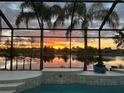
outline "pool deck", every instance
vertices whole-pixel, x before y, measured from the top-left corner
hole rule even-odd
[[[19,80],[31,78],[36,77],[42,75],[42,72],[40,71],[0,71],[0,81],[3,80]]]
[[[46,68],[42,70],[44,71],[0,71],[0,93],[18,93],[17,90],[20,91],[20,89],[24,89],[31,88],[38,85],[43,83],[47,84],[52,83],[59,83],[61,84],[69,82],[69,84],[72,83],[92,84],[96,83],[96,85],[99,85],[99,83],[103,83],[103,82],[109,85],[109,82],[111,83],[110,85],[119,85],[117,84],[123,85],[124,83],[120,81],[124,81],[124,77],[124,73],[115,72],[111,71],[108,71],[104,74],[99,74],[92,71],[83,71],[82,69],[78,69],[74,68],[73,69],[67,68]],[[124,71],[123,69],[120,70]],[[26,86],[25,88],[23,87]],[[123,80],[121,80],[122,78]],[[100,77],[102,78],[99,78]]]
[[[79,75],[92,76],[105,76],[103,77],[107,76],[105,77],[110,76],[114,76],[112,77],[117,76],[124,76],[124,74],[116,72],[110,71],[108,71],[104,74],[96,73],[92,71],[85,71],[81,73],[79,73]]]
[[[20,92],[21,87],[22,89],[24,85],[25,86],[27,82],[30,82],[27,80],[31,80],[36,78],[42,75],[42,72],[40,71],[0,71],[0,93],[18,93],[17,90],[19,90]]]
[[[35,77],[40,76],[44,73],[42,72],[51,72],[49,73],[54,72],[63,72],[67,73],[65,72],[69,73],[74,72],[80,75],[93,76],[124,76],[124,74],[122,73],[110,71],[108,71],[104,74],[102,74],[96,73],[90,70],[91,71],[84,71],[81,69],[76,69],[62,68],[46,68],[42,71],[0,71],[0,81],[5,80],[18,80],[27,79]],[[117,69],[117,71],[124,71],[124,69]]]
[[[43,69],[43,72],[63,72],[67,73],[65,72],[69,73],[74,72],[80,75],[93,76],[124,76],[124,73],[121,73],[113,71],[108,71],[104,74],[96,73],[91,70],[85,71],[81,70],[83,69],[72,68],[74,69],[66,68],[47,68]],[[123,70],[124,72],[124,69],[121,69],[122,72]],[[119,69],[116,70],[118,70],[121,71]]]

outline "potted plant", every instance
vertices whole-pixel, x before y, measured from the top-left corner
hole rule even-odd
[[[103,74],[106,73],[107,69],[104,64],[103,62],[104,58],[100,57],[97,57],[96,60],[98,63],[93,66],[94,70],[94,72]]]

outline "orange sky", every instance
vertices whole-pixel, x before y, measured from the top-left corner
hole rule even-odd
[[[60,48],[68,47],[69,49],[69,43],[70,45],[69,41],[66,40],[66,41],[59,39],[53,39],[51,40],[52,39],[46,40],[45,41],[45,45],[48,46],[54,46],[52,47],[57,49]],[[104,48],[108,47],[106,48],[111,47],[112,49],[116,49],[116,44],[115,44],[113,39],[101,39],[101,47]],[[74,47],[78,47],[76,46],[80,47],[84,47],[84,43],[82,42],[80,41],[82,40],[78,41],[78,39],[76,40],[72,40],[71,46]],[[92,46],[93,47],[98,48],[98,39],[94,39],[96,40],[89,40],[88,42],[88,46]]]
[[[55,49],[67,47],[68,48],[70,48],[70,45],[69,40],[62,38],[55,38],[57,39],[53,38],[55,39],[49,38],[51,39],[44,39],[44,46],[49,46],[55,48]],[[115,44],[113,39],[101,39],[101,48],[106,48],[111,47],[112,49],[116,49],[116,44]],[[83,46],[84,48],[83,38],[82,40],[80,39],[72,39],[71,47],[72,46],[73,47],[77,47],[77,46],[82,48]],[[89,39],[88,42],[88,46],[89,46],[93,47],[98,48],[98,39],[94,39],[93,41],[93,39]],[[19,42],[21,43],[17,43],[16,45],[21,48],[21,44],[22,44],[26,45],[22,47],[29,48],[30,47],[31,49],[31,43],[29,42]],[[36,40],[34,44],[33,42],[33,47],[39,48],[40,46],[39,41]],[[0,47],[5,47],[5,45],[1,43]]]

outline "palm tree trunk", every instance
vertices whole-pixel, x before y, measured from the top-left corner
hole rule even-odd
[[[30,65],[30,71],[32,69],[32,65],[33,57],[33,41],[34,43],[33,38],[31,38],[31,52]]]
[[[44,26],[43,22],[43,18],[40,18],[41,23],[40,28],[41,28],[40,41],[40,70],[44,69],[43,68],[43,61],[44,51],[43,46],[44,48],[43,41],[44,43],[43,30]]]
[[[30,62],[29,70],[33,69],[32,68],[32,48],[31,51]]]
[[[84,30],[84,44],[85,54],[84,65],[84,69],[82,70],[86,71],[87,69],[87,55],[88,57],[87,52],[87,30],[88,29]]]
[[[5,57],[5,71],[7,68],[7,57]]]
[[[28,18],[26,21],[26,27],[28,30],[29,27],[28,22]]]
[[[16,71],[18,68],[18,57],[16,57]]]
[[[25,68],[25,57],[23,57],[23,71]]]

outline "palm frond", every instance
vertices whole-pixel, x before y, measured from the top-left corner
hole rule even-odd
[[[87,13],[87,8],[85,3],[76,3],[75,13],[79,15],[80,16],[81,16],[85,17]]]
[[[58,25],[62,25],[63,24],[65,20],[64,19],[64,15],[59,15],[56,19],[54,23],[53,24],[53,28],[57,27]]]
[[[36,8],[39,11],[40,9],[43,9],[43,7],[45,7],[46,5],[41,2],[30,2],[30,1],[23,2],[20,6],[21,9],[27,9],[27,8],[33,11],[35,11]],[[35,9],[34,9],[34,6],[35,6]],[[32,3],[34,4],[32,5]],[[33,5],[35,5],[33,6]]]
[[[69,4],[65,4],[65,5],[62,9],[62,7],[55,6],[58,7],[59,12],[58,10],[57,14],[58,13],[56,17],[57,17],[53,25],[53,27],[56,27],[58,25],[63,25],[64,21],[68,19],[72,16],[73,9],[74,7],[74,3],[67,3]],[[86,13],[86,5],[83,3],[76,3],[75,12],[74,13],[74,17],[77,17],[78,14],[78,17],[82,16],[83,14],[83,17]]]
[[[88,10],[88,12],[86,13],[92,14],[96,11],[104,10],[105,8],[103,4],[101,3],[93,3]]]
[[[26,2],[28,1],[21,3],[20,8],[23,13],[24,9],[28,9],[26,8],[33,10],[33,6],[32,6],[31,2]]]
[[[19,28],[20,23],[23,21],[23,16],[22,11],[17,17],[16,22],[15,23],[18,28]]]
[[[56,5],[51,6],[50,10],[51,8],[51,12],[53,16],[57,16],[61,11],[62,9],[60,5],[54,4]]]
[[[26,1],[26,2],[21,3],[20,7],[22,8],[23,6],[23,8],[32,7],[31,2]]]
[[[36,15],[37,13],[40,20],[41,22],[42,20],[42,23],[46,22],[49,27],[50,27],[52,23],[51,22],[52,16],[53,12],[52,14],[53,11],[51,10],[51,6],[47,5],[46,3],[38,2],[32,2],[32,3],[28,1],[29,2],[26,2],[22,3],[20,7],[22,10],[20,14],[18,16],[16,20],[16,24],[18,28],[21,22],[23,22],[25,23],[26,27],[28,27],[28,22],[33,19],[36,19],[37,15]],[[28,9],[30,11],[24,11],[24,9]]]
[[[107,23],[108,23],[110,27],[114,28],[118,26],[118,23],[119,19],[118,15],[114,10],[109,17],[107,21]],[[109,10],[107,9],[103,9],[105,10],[94,11],[92,14],[92,15],[94,19],[103,21],[107,14],[108,14]]]
[[[73,30],[71,29],[74,29],[75,25],[77,25],[79,23],[78,20],[75,20],[72,22],[73,23],[69,25],[67,30],[66,33],[66,38],[68,38],[72,32]]]
[[[44,10],[43,14],[40,14],[40,17],[42,17],[44,21],[50,23],[52,18],[52,12],[50,8],[48,6],[45,10],[47,11],[45,12]]]
[[[89,25],[88,21],[86,20],[84,20],[81,24],[81,28],[84,29],[88,27]]]
[[[67,18],[69,18],[70,15],[69,14],[67,14],[67,10],[66,9],[68,8],[66,6],[65,7],[61,7],[56,5],[56,9],[57,9],[57,11],[55,10],[57,12],[54,14],[56,18],[55,22],[53,23],[53,28],[55,28],[56,26],[58,26],[58,25],[64,25],[64,22]],[[55,9],[55,8],[54,8]]]
[[[91,24],[92,26],[92,22],[94,18],[94,14],[97,14],[96,11],[100,11],[105,9],[104,5],[101,3],[93,3],[89,8],[87,11],[87,18]],[[98,16],[99,18],[99,15]],[[102,17],[102,19],[103,19],[103,18]],[[99,20],[99,19],[98,18],[98,20]],[[100,20],[101,20],[101,19],[100,18]]]
[[[24,21],[26,25],[27,27],[28,25],[29,20],[36,18],[36,16],[34,12],[26,12],[22,13],[22,11],[18,16],[15,23],[18,28],[20,24],[20,23]]]
[[[29,17],[28,15],[25,19],[25,23],[27,29],[28,28],[29,18]]]
[[[117,13],[118,12],[113,11],[109,17],[110,18],[108,19],[113,21],[114,25],[113,27],[116,28],[119,24],[119,17]]]
[[[87,9],[86,8],[86,4],[84,3],[76,3],[75,8],[75,10],[74,7],[74,3],[68,3],[70,4],[66,4],[65,9],[66,9],[66,13],[70,14],[71,16],[72,14],[74,8],[74,14],[76,17],[77,15],[80,16],[84,16],[86,13]]]
[[[114,39],[114,41],[117,45],[117,47],[122,47],[123,49],[124,45],[124,40],[123,36],[124,38],[124,33],[120,31],[117,32],[118,34],[119,35],[115,35],[113,39]]]
[[[50,29],[52,27],[52,23],[51,20],[46,20],[47,25]]]

